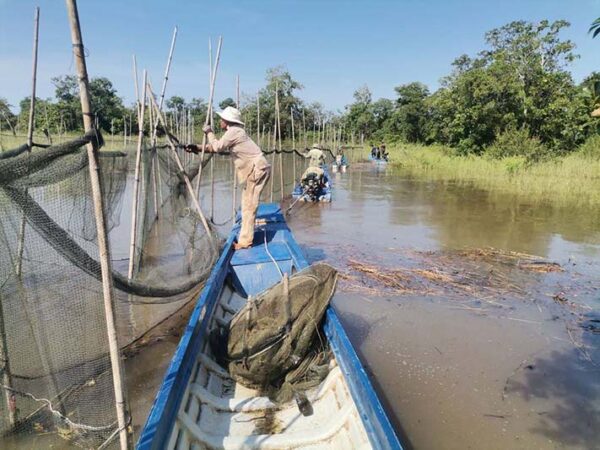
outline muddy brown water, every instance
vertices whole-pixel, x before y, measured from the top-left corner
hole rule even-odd
[[[406,448],[425,449],[600,449],[600,323],[595,321],[600,313],[600,212],[562,204],[538,203],[503,193],[479,190],[466,183],[434,182],[366,163],[352,165],[346,174],[333,174],[334,199],[331,204],[296,204],[287,218],[296,238],[311,261],[327,260],[341,271],[340,284],[333,302]],[[139,434],[194,303],[183,301],[164,305],[118,305],[119,331],[125,340],[132,340],[158,324],[124,363],[135,436]],[[232,206],[229,161],[222,159],[217,164],[215,219],[223,236],[229,232]],[[523,270],[515,258],[475,257],[465,250],[489,248],[531,254],[560,264],[562,271],[542,272]],[[120,224],[110,233],[115,267],[126,264],[129,235],[130,182],[124,194]],[[14,442],[17,448],[63,447],[68,444],[41,437]],[[291,164],[287,164],[286,180],[293,178]],[[209,210],[209,200],[204,190],[203,207]],[[279,177],[275,174],[275,192],[279,187]],[[291,192],[291,181],[283,189]],[[273,201],[281,199],[276,191]]]
[[[345,272],[349,261],[359,260],[387,270],[417,266],[423,269],[444,270],[451,262],[451,273],[473,270],[472,261],[460,256],[465,249],[493,247],[497,249],[537,255],[560,264],[563,272],[533,273],[505,265],[503,261],[487,260],[483,269],[491,277],[500,275],[517,290],[472,289],[394,292],[367,280],[365,291],[341,284],[333,301],[407,448],[424,449],[514,449],[600,448],[600,336],[593,324],[586,332],[579,325],[596,323],[600,306],[600,215],[594,211],[532,202],[506,194],[475,189],[467,183],[447,183],[422,180],[391,169],[376,168],[368,164],[354,164],[346,174],[334,174],[334,201],[329,205],[305,205],[291,212],[290,224],[298,241],[304,246],[311,260],[328,260]]]
[[[452,287],[417,284],[410,289],[390,289],[367,277],[350,281],[342,279],[333,302],[406,448],[425,449],[600,449],[600,335],[582,330],[583,316],[599,312],[600,213],[546,203],[535,203],[501,193],[481,191],[467,184],[432,182],[368,164],[354,164],[346,174],[333,174],[335,200],[330,204],[296,204],[288,216],[289,225],[311,261],[326,260],[339,268],[342,274],[350,273],[349,262],[358,261],[383,270],[431,269],[458,276],[484,271],[481,281],[495,276],[515,289],[502,289],[499,283]],[[165,327],[164,336],[127,362],[131,400],[137,433],[151,404],[178,339],[177,330],[185,321],[185,310]],[[563,272],[538,273],[507,266],[506,261],[465,259],[462,250],[489,248],[535,255],[560,264]],[[219,184],[218,222],[227,219],[231,199],[229,184]],[[225,235],[230,227],[228,223],[220,229]]]

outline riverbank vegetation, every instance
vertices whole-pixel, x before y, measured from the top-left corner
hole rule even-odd
[[[299,95],[303,87],[284,66],[267,69],[265,86],[255,95],[243,94],[239,102],[247,127],[254,136],[260,136],[262,147],[274,146],[275,106],[275,89],[279,95],[281,135],[291,145],[302,148],[317,140],[331,148],[342,143],[377,145],[383,142],[405,148],[409,145],[430,146],[430,150],[421,150],[403,163],[417,167],[444,164],[438,171],[448,174],[479,173],[482,166],[512,180],[526,173],[556,172],[553,182],[555,187],[580,183],[563,179],[579,173],[578,164],[586,174],[596,163],[588,164],[583,155],[594,161],[600,153],[600,119],[591,116],[591,112],[600,106],[600,73],[593,72],[580,83],[575,82],[570,72],[570,64],[578,58],[574,42],[561,38],[569,22],[544,20],[537,22],[515,21],[485,33],[481,51],[474,55],[461,55],[456,58],[449,74],[441,79],[439,88],[433,92],[423,83],[416,81],[396,86],[396,97],[374,100],[367,85],[355,90],[353,102],[337,113],[326,110],[321,104],[304,102]],[[36,105],[36,130],[58,135],[80,132],[81,123],[76,78],[72,76],[54,77],[55,99],[39,99]],[[111,135],[137,133],[135,105],[126,106],[109,79],[99,77],[90,81],[98,128]],[[176,130],[181,122],[194,130],[192,137],[199,138],[208,104],[201,98],[186,99],[174,94],[164,102],[168,119]],[[0,98],[0,133],[25,134],[30,101],[26,98],[20,102],[18,113]],[[217,104],[222,108],[237,102],[227,97]]]
[[[442,181],[457,183],[467,183],[481,189],[505,192],[526,198],[530,200],[593,207],[600,207],[600,151],[600,138],[594,137],[582,146],[579,150],[566,155],[532,163],[524,155],[508,156],[500,159],[486,155],[459,155],[451,148],[441,145],[397,144],[390,147],[391,165],[401,174]]]

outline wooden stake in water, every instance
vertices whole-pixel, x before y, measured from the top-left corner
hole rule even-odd
[[[139,195],[140,175],[141,157],[143,141],[143,128],[146,98],[146,89],[144,89],[142,101],[139,110],[139,116],[138,121],[140,125],[138,133],[138,138],[136,154],[136,158],[134,178],[134,185],[132,205],[131,216],[132,218],[130,236],[130,245],[129,260],[128,277],[129,281],[133,278],[135,258],[136,240],[137,235],[138,209]],[[143,72],[143,85],[146,86],[147,82],[147,73],[145,69]]]
[[[32,68],[32,88],[31,93],[27,140],[28,152],[31,152],[33,143],[33,137],[35,118],[36,88],[38,52],[39,30],[39,7],[36,6],[34,20],[34,28]],[[21,276],[25,234],[26,230],[26,221],[24,213],[20,225],[17,253],[16,273],[19,278]]]
[[[258,91],[257,96],[256,104],[257,106],[257,145],[262,148],[261,144],[260,125],[260,94]]]
[[[291,126],[292,142],[292,149],[296,151],[295,137],[294,116],[293,107],[290,107]],[[295,183],[296,177],[296,155],[293,151],[292,155],[293,167],[293,179]]]
[[[110,254],[102,194],[97,148],[94,142],[86,144],[87,150],[89,173],[97,232],[97,240],[101,269],[104,305],[115,398],[116,403],[117,421],[121,449],[126,450],[129,446],[128,423],[128,415],[121,366],[113,301],[114,295]],[[65,0],[69,17],[74,56],[78,74],[81,104],[85,131],[89,132],[93,131],[92,111],[89,93],[89,84],[77,7],[75,0]]]
[[[32,73],[32,88],[30,102],[27,142],[28,152],[31,152],[33,143],[33,136],[35,117],[36,88],[37,70],[39,31],[39,16],[40,8],[36,6],[34,20],[33,56]],[[2,303],[0,298],[0,361],[2,364],[2,384],[12,390],[12,377],[9,359],[4,313]],[[17,252],[16,275],[20,280],[21,277],[26,227],[26,221],[25,214],[23,211],[19,232],[19,238]],[[17,422],[17,414],[16,397],[15,393],[6,389],[4,390],[9,423],[12,429]]]
[[[40,10],[37,6],[35,11],[34,26],[33,56],[32,79],[32,87],[30,103],[27,144],[31,152],[33,141],[32,136],[33,136],[35,113],[36,91],[37,68],[38,54],[39,26],[39,14]]]
[[[307,148],[307,140],[306,127],[305,112],[303,107],[302,113],[303,129],[304,147],[305,148]]]
[[[232,217],[235,217],[236,212],[237,200],[237,179],[235,167],[233,164],[233,159],[231,159],[231,162],[233,170],[233,176],[232,199]],[[240,110],[240,78],[237,74],[236,81],[236,107]]]
[[[158,105],[159,107],[159,112],[162,112],[162,109],[169,75],[176,39],[178,29],[175,26],[173,33],[171,44],[164,75],[162,88],[161,89],[160,97]],[[157,116],[156,121],[153,125],[152,140],[153,147],[156,143],[156,139],[157,127],[159,122],[159,118]]]
[[[194,195],[194,191],[188,176],[184,169],[180,158],[177,152],[177,149],[168,132],[166,134],[167,140],[172,151],[176,163],[183,178],[192,202],[203,224],[208,235],[211,237],[212,233],[200,206],[198,198]],[[159,121],[167,132],[168,127],[163,114],[159,109],[151,89],[150,81],[148,83],[148,95],[155,112],[159,119]]]
[[[214,166],[214,154],[210,161],[210,174],[211,196],[211,204],[210,217],[212,222],[214,223],[215,199],[215,189]],[[213,82],[212,81],[213,64],[212,53],[212,40],[210,37],[208,42],[209,64],[209,83]],[[213,123],[212,108],[207,108],[206,114],[209,119],[209,123],[213,128]],[[199,162],[202,164],[202,161]]]
[[[222,44],[222,37],[219,37],[217,52],[213,69],[210,79],[210,86],[208,108],[207,115],[205,121],[205,126],[209,124],[210,118],[212,114],[212,109],[214,94],[214,89],[216,80],[216,76],[220,59],[220,55]],[[203,133],[203,137],[202,146],[199,169],[197,177],[196,190],[196,194],[199,198],[201,178],[202,174],[202,166],[204,158],[205,150],[207,142],[207,137],[206,133]]]
[[[278,91],[278,84],[276,84],[276,111],[277,119],[278,141],[279,158],[280,174],[280,181],[281,199],[283,202],[284,194],[284,185],[283,162],[282,142],[281,131],[280,108],[279,102]]]

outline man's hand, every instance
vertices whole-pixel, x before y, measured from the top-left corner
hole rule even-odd
[[[184,150],[189,153],[193,153],[197,154],[199,151],[199,149],[197,145],[193,144],[188,144],[184,146]]]
[[[207,134],[213,132],[213,131],[210,125],[204,125],[202,129],[205,134]]]

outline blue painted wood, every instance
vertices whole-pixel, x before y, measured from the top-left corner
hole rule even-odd
[[[141,450],[160,449],[165,448],[170,435],[196,360],[206,335],[209,321],[222,290],[224,281],[231,269],[248,269],[248,273],[243,275],[243,280],[238,280],[241,286],[250,290],[255,290],[254,279],[264,278],[269,280],[269,286],[279,281],[280,277],[273,264],[261,263],[252,268],[243,255],[233,257],[233,243],[239,229],[239,222],[234,227],[199,299],[165,376],[136,447]],[[402,449],[401,445],[366,373],[332,306],[327,309],[324,326],[324,330],[337,361],[346,378],[350,391],[359,411],[372,446],[377,449]],[[277,262],[290,272],[294,266],[298,271],[310,265],[286,224],[282,213],[277,204],[265,204],[258,207],[257,218],[267,220],[267,244],[272,254],[272,247],[280,258],[287,258]],[[256,235],[261,236],[264,253],[264,231],[257,229]],[[236,266],[230,264],[235,259],[243,263]],[[270,267],[275,272],[267,272],[266,267]],[[256,254],[264,258],[257,249]],[[287,250],[279,245],[283,243]]]
[[[234,266],[247,265],[260,263],[271,262],[271,256],[276,260],[285,260],[292,259],[287,244],[283,241],[273,240],[267,244],[269,253],[265,250],[264,241],[262,245],[253,246],[249,249],[240,250],[235,252],[231,260],[231,265]]]
[[[275,267],[274,262],[267,262],[256,265],[251,265],[237,266],[232,268],[232,272],[237,279],[234,283],[236,287],[240,287],[240,293],[244,296],[255,296],[268,288],[281,281],[281,274],[279,270],[284,273],[292,274],[293,266],[291,258],[289,260],[277,261],[279,268]]]
[[[216,302],[220,295],[227,272],[227,267],[233,251],[233,242],[236,234],[232,232],[219,259],[214,267],[194,309],[156,397],[137,444],[137,450],[157,450],[165,448],[185,392],[196,358],[206,334],[206,330]]]

